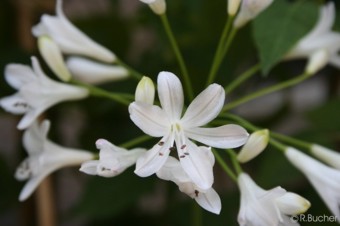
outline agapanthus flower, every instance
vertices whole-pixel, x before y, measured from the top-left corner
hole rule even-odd
[[[107,82],[116,81],[122,80],[128,78],[129,73],[128,70],[121,66],[115,65],[111,65],[100,63],[87,59],[79,57],[69,57],[66,63],[68,68],[72,73],[73,78],[80,81],[91,84],[99,84]]]
[[[340,208],[339,210],[340,202],[340,192],[339,194],[340,186],[340,171],[336,169],[330,167],[318,161],[296,149],[291,147],[288,147],[285,152],[285,154],[289,161],[306,176],[310,183],[311,183],[323,200],[333,214],[339,221],[340,217]]]
[[[21,192],[19,197],[19,201],[23,201],[29,197],[43,180],[46,177],[53,172],[59,169],[70,166],[75,166],[79,165],[83,162],[91,159],[95,156],[91,152],[63,147],[47,139],[47,134],[50,127],[50,122],[46,120],[39,124],[35,121],[23,134],[23,144],[29,156],[20,164],[16,171],[15,176],[18,180],[28,180]]]
[[[97,175],[105,177],[113,177],[119,175],[129,167],[135,164],[138,157],[145,153],[146,149],[140,148],[136,148],[129,151],[125,149],[114,145],[108,141],[104,139],[100,139],[96,141],[96,146],[100,151],[99,156],[99,160],[92,160],[84,162],[81,166],[80,171],[92,175]]]
[[[270,190],[265,190],[260,187],[253,181],[249,175],[245,173],[241,173],[238,178],[238,183],[241,194],[241,204],[238,219],[240,226],[275,226],[284,225],[290,226],[293,225],[300,225],[289,218],[289,215],[295,215],[303,213],[310,207],[310,202],[297,194],[291,193],[280,187],[276,187]]]
[[[63,53],[77,55],[81,55],[89,57],[94,58],[101,61],[110,63],[116,60],[116,56],[111,51],[99,44],[95,42],[91,39],[85,34],[73,25],[66,17],[63,12],[62,7],[62,0],[57,0],[56,7],[56,16],[47,15],[43,15],[39,24],[33,27],[32,30],[33,35],[37,37],[45,35],[51,37],[59,46]]]
[[[154,137],[162,137],[161,140],[137,160],[135,173],[140,176],[144,177],[149,176],[158,171],[165,163],[171,150],[177,150],[181,165],[186,173],[195,184],[202,189],[207,189],[211,187],[213,182],[213,176],[212,167],[205,155],[191,139],[206,145],[218,148],[232,148],[240,146],[246,142],[248,135],[245,129],[237,125],[230,124],[214,128],[204,128],[202,127],[214,119],[220,112],[224,104],[225,96],[224,90],[220,85],[212,84],[196,97],[188,107],[184,115],[182,116],[184,101],[183,89],[180,80],[173,74],[169,72],[161,72],[158,76],[158,82],[157,89],[161,107],[158,106],[136,101],[130,104],[129,109],[131,120],[145,133]]]
[[[213,212],[211,213],[219,214],[221,209],[221,201],[219,196],[216,191],[212,188],[207,189],[203,190],[196,186],[184,171],[180,163],[175,157],[169,156],[166,162],[160,170],[156,173],[158,177],[162,179],[171,181],[175,183],[179,188],[179,190],[195,200],[200,206],[208,211]],[[214,164],[214,157],[212,153],[209,148],[202,146],[201,145],[200,150],[205,153],[207,158],[210,162],[212,167]]]
[[[285,57],[285,59],[307,58],[311,58],[317,51],[323,50],[327,50],[329,56],[328,63],[335,67],[340,68],[340,57],[339,53],[340,47],[340,33],[331,30],[334,24],[336,15],[334,3],[330,2],[320,9],[319,19],[314,28],[295,45],[288,53]]]
[[[87,89],[82,88],[54,81],[46,76],[42,70],[37,59],[32,56],[32,69],[28,66],[19,64],[10,64],[6,66],[5,73],[5,79],[12,87],[18,90],[18,92],[11,96],[0,99],[0,106],[5,109],[5,110],[14,114],[25,114],[18,125],[18,129],[25,129],[42,113],[47,109],[56,104],[63,101],[81,99],[87,97],[89,93]]]

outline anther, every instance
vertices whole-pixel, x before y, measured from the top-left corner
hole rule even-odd
[[[184,143],[181,147],[181,149],[187,148],[186,147],[186,145]]]
[[[158,144],[159,146],[163,146],[164,144],[163,140],[162,142],[161,140]]]

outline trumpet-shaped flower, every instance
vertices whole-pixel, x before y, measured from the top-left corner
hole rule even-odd
[[[322,146],[317,144],[312,144],[310,149],[312,154],[321,160],[333,167],[339,170],[340,170],[340,153]]]
[[[86,89],[53,81],[44,74],[36,58],[32,56],[32,64],[33,70],[27,66],[19,64],[11,64],[6,67],[5,72],[5,76],[6,80],[13,88],[18,89],[18,92],[11,96],[0,99],[0,106],[4,108],[5,110],[14,114],[26,114],[24,116],[18,125],[18,129],[25,129],[43,112],[50,107],[62,101],[81,99],[88,96],[88,90]]]
[[[23,144],[29,155],[18,167],[15,174],[16,179],[21,180],[28,180],[21,192],[19,197],[19,201],[23,201],[31,195],[44,178],[53,172],[64,167],[80,165],[83,162],[91,159],[95,156],[91,152],[67,148],[57,145],[46,138],[50,127],[50,122],[46,120],[39,125],[36,121],[24,132],[23,139]]]
[[[109,65],[95,62],[91,60],[83,58],[77,57],[70,57],[67,61],[67,66],[72,73],[73,77],[78,80],[84,82],[91,84],[98,84],[107,82],[112,81],[117,81],[122,80],[128,77],[129,72],[124,67],[115,65]]]
[[[98,44],[92,40],[85,34],[73,25],[66,17],[63,12],[62,7],[62,0],[57,0],[56,7],[56,16],[42,15],[40,23],[32,28],[32,32],[34,36],[38,37],[44,35],[50,36],[59,46],[63,53],[69,54],[73,54],[82,55],[106,62],[110,63],[114,61],[116,57],[113,53],[106,48]]]
[[[196,186],[184,171],[179,161],[175,158],[170,156],[166,162],[160,170],[156,173],[159,178],[166,180],[173,181],[179,188],[179,190],[186,194],[190,197],[194,199],[200,206],[208,211],[213,212],[211,213],[219,214],[221,209],[221,201],[219,196],[213,188],[208,188],[210,189],[203,190]],[[206,147],[202,146],[198,148],[206,154],[207,159],[210,161],[211,166],[215,165],[214,164],[214,157],[210,149]]]
[[[245,145],[242,148],[237,157],[237,160],[242,163],[248,162],[249,161],[257,156],[265,149],[268,144],[269,140],[269,131],[266,129],[262,130],[259,130],[251,134]]]
[[[165,0],[139,0],[142,2],[148,4],[152,11],[156,14],[161,15],[165,13],[166,11],[166,4]]]
[[[306,176],[309,181],[314,187],[332,213],[336,216],[339,221],[340,218],[340,212],[339,208],[340,204],[340,196],[339,192],[340,188],[340,171],[323,164],[294,148],[288,147],[285,152],[285,154],[289,161]]]
[[[161,107],[158,106],[136,101],[130,104],[129,109],[131,120],[145,133],[154,137],[162,137],[161,140],[146,153],[137,160],[135,173],[140,176],[144,177],[149,176],[157,171],[164,165],[171,150],[177,150],[181,165],[186,173],[195,184],[202,189],[206,189],[210,188],[213,182],[213,177],[212,166],[197,145],[190,140],[192,139],[212,147],[221,148],[232,148],[240,146],[246,142],[248,135],[245,129],[237,125],[226,125],[215,128],[204,128],[202,127],[215,118],[219,113],[224,105],[225,95],[224,89],[219,85],[213,84],[208,87],[192,101],[182,118],[182,113],[184,101],[182,85],[178,78],[173,74],[169,72],[161,72],[158,76],[158,94],[160,101]]]
[[[140,148],[133,149],[129,151],[125,149],[116,146],[104,139],[99,139],[96,143],[97,148],[100,149],[99,160],[92,160],[85,162],[81,165],[80,171],[92,175],[98,175],[104,177],[113,177],[119,175],[129,167],[136,163],[137,158],[141,156],[147,150]]]
[[[235,28],[239,28],[243,26],[256,17],[263,11],[268,7],[269,7],[273,0],[243,0],[241,4],[241,7],[239,12],[234,22],[234,26]]]
[[[279,186],[267,191],[258,186],[247,173],[241,173],[238,178],[238,183],[241,194],[241,204],[238,219],[240,226],[264,226],[293,225],[299,225],[299,224],[292,222],[287,215],[295,215],[303,213],[310,207],[309,201],[296,194],[288,192]]]
[[[328,63],[335,67],[340,68],[340,57],[339,53],[340,47],[340,33],[331,30],[335,20],[335,7],[333,2],[329,2],[327,5],[323,6],[320,10],[319,19],[314,28],[304,37],[297,43],[293,49],[289,51],[285,58],[286,59],[307,58],[311,58],[317,51],[324,50],[328,51]]]

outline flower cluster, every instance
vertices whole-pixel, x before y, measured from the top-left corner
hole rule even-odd
[[[317,72],[327,64],[340,68],[340,33],[331,30],[335,19],[335,5],[331,2],[321,7],[318,21],[313,29],[292,46],[280,59],[281,61],[307,57],[308,62],[302,75],[274,86],[261,90],[232,102],[226,101],[226,90],[231,90],[245,81],[258,70],[258,66],[242,75],[229,86],[224,87],[215,83],[218,70],[236,32],[272,6],[275,1],[269,0],[228,0],[228,13],[229,21],[221,38],[210,73],[207,77],[206,88],[196,96],[182,56],[171,30],[166,14],[167,6],[165,0],[139,0],[149,6],[152,11],[161,18],[178,61],[181,72],[179,77],[169,71],[161,71],[156,78],[157,86],[153,82],[152,77],[144,76],[120,60],[112,51],[97,43],[72,24],[63,13],[61,0],[57,0],[55,16],[43,15],[39,23],[32,28],[32,33],[37,39],[40,55],[59,81],[50,78],[42,69],[37,57],[31,56],[32,66],[13,64],[7,65],[4,73],[7,83],[18,91],[14,95],[0,98],[0,106],[8,112],[23,116],[17,127],[23,131],[23,145],[29,156],[18,166],[15,176],[17,180],[28,180],[18,197],[20,201],[26,200],[46,177],[59,169],[70,166],[80,166],[79,171],[89,175],[111,178],[121,174],[130,167],[135,167],[134,172],[139,177],[157,176],[160,180],[171,181],[177,185],[179,190],[194,200],[204,209],[217,215],[221,213],[222,205],[218,186],[213,185],[216,180],[214,176],[215,159],[235,183],[240,192],[240,203],[238,222],[241,226],[250,225],[259,226],[300,225],[291,221],[290,217],[307,211],[311,204],[308,200],[299,195],[277,186],[269,190],[265,190],[258,186],[249,175],[240,166],[254,159],[270,145],[282,152],[293,165],[304,174],[333,214],[340,220],[340,197],[338,193],[340,186],[340,154],[320,145],[294,139],[254,125],[246,120],[227,111],[241,104],[266,94],[286,88],[301,82]],[[46,138],[50,128],[50,122],[44,113],[50,108],[65,101],[77,101],[91,96],[104,97],[124,105],[132,123],[149,138],[156,139],[151,145],[144,140],[133,137],[123,145],[117,145],[112,142],[102,138],[94,142],[100,154],[89,151],[64,147]],[[131,94],[110,92],[96,85],[129,78],[138,79],[138,84]],[[299,151],[296,147],[302,147],[327,164],[321,163],[312,157]],[[224,152],[229,153],[233,168],[220,156]]]

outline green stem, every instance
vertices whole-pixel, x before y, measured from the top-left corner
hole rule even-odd
[[[118,58],[116,60],[117,64],[121,65],[122,66],[129,71],[129,73],[131,76],[132,77],[139,81],[143,76],[143,75],[132,68],[125,63],[123,61]]]
[[[266,95],[270,93],[275,92],[294,85],[299,83],[312,76],[306,73],[303,73],[303,74],[294,78],[278,84],[276,85],[265,88],[246,96],[241,98],[238,100],[237,100],[225,105],[222,110],[223,111],[227,111],[236,107],[247,102],[262,96]]]
[[[241,167],[237,159],[237,157],[234,151],[235,150],[229,149],[225,150],[227,151],[231,158],[231,160],[235,170],[236,170],[237,176],[241,174],[243,172]]]
[[[181,53],[171,28],[167,17],[165,13],[161,15],[160,16],[161,20],[165,29],[165,30],[170,42],[175,54],[180,67],[181,72],[184,80],[184,84],[189,98],[191,101],[193,98],[193,90],[189,75]]]
[[[310,150],[309,149],[311,148],[311,144],[307,142],[299,140],[295,138],[290,137],[285,135],[273,132],[271,132],[271,136],[277,139],[287,143],[291,145],[306,149]]]
[[[216,159],[222,168],[230,177],[230,178],[236,182],[237,182],[237,177],[234,173],[224,161],[217,151],[215,150],[213,150],[213,153]]]
[[[257,72],[260,68],[260,64],[256,64],[256,65],[252,67],[246,71],[244,72],[235,79],[227,86],[225,86],[225,89],[226,93],[230,93],[241,84],[248,79]]]
[[[232,29],[229,35],[225,45],[223,49],[220,61],[221,62],[219,63],[220,65],[227,52],[228,51],[231,44],[234,39],[234,38],[237,33],[238,29],[237,29],[233,27],[232,28]]]
[[[203,225],[202,220],[202,208],[195,202],[193,202],[192,211],[192,220],[193,226],[201,226]]]
[[[122,94],[109,92],[107,91],[91,85],[89,84],[83,83],[79,81],[73,80],[71,80],[70,83],[80,86],[87,89],[92,96],[103,97],[108,98],[127,106],[132,102],[126,99],[128,95],[129,94]]]
[[[206,85],[208,85],[212,83],[215,77],[218,70],[219,64],[219,62],[223,60],[224,59],[220,59],[222,54],[224,43],[227,37],[228,32],[230,29],[232,25],[233,17],[229,16],[226,22],[221,36],[214,56],[212,65],[208,76],[207,83]]]
[[[146,141],[151,139],[151,137],[146,135],[145,135],[138,137],[122,144],[120,146],[124,148],[130,148],[140,143],[142,143]]]
[[[279,142],[272,138],[269,140],[269,143],[279,150],[283,152],[287,151],[286,150],[286,146],[283,144]]]

